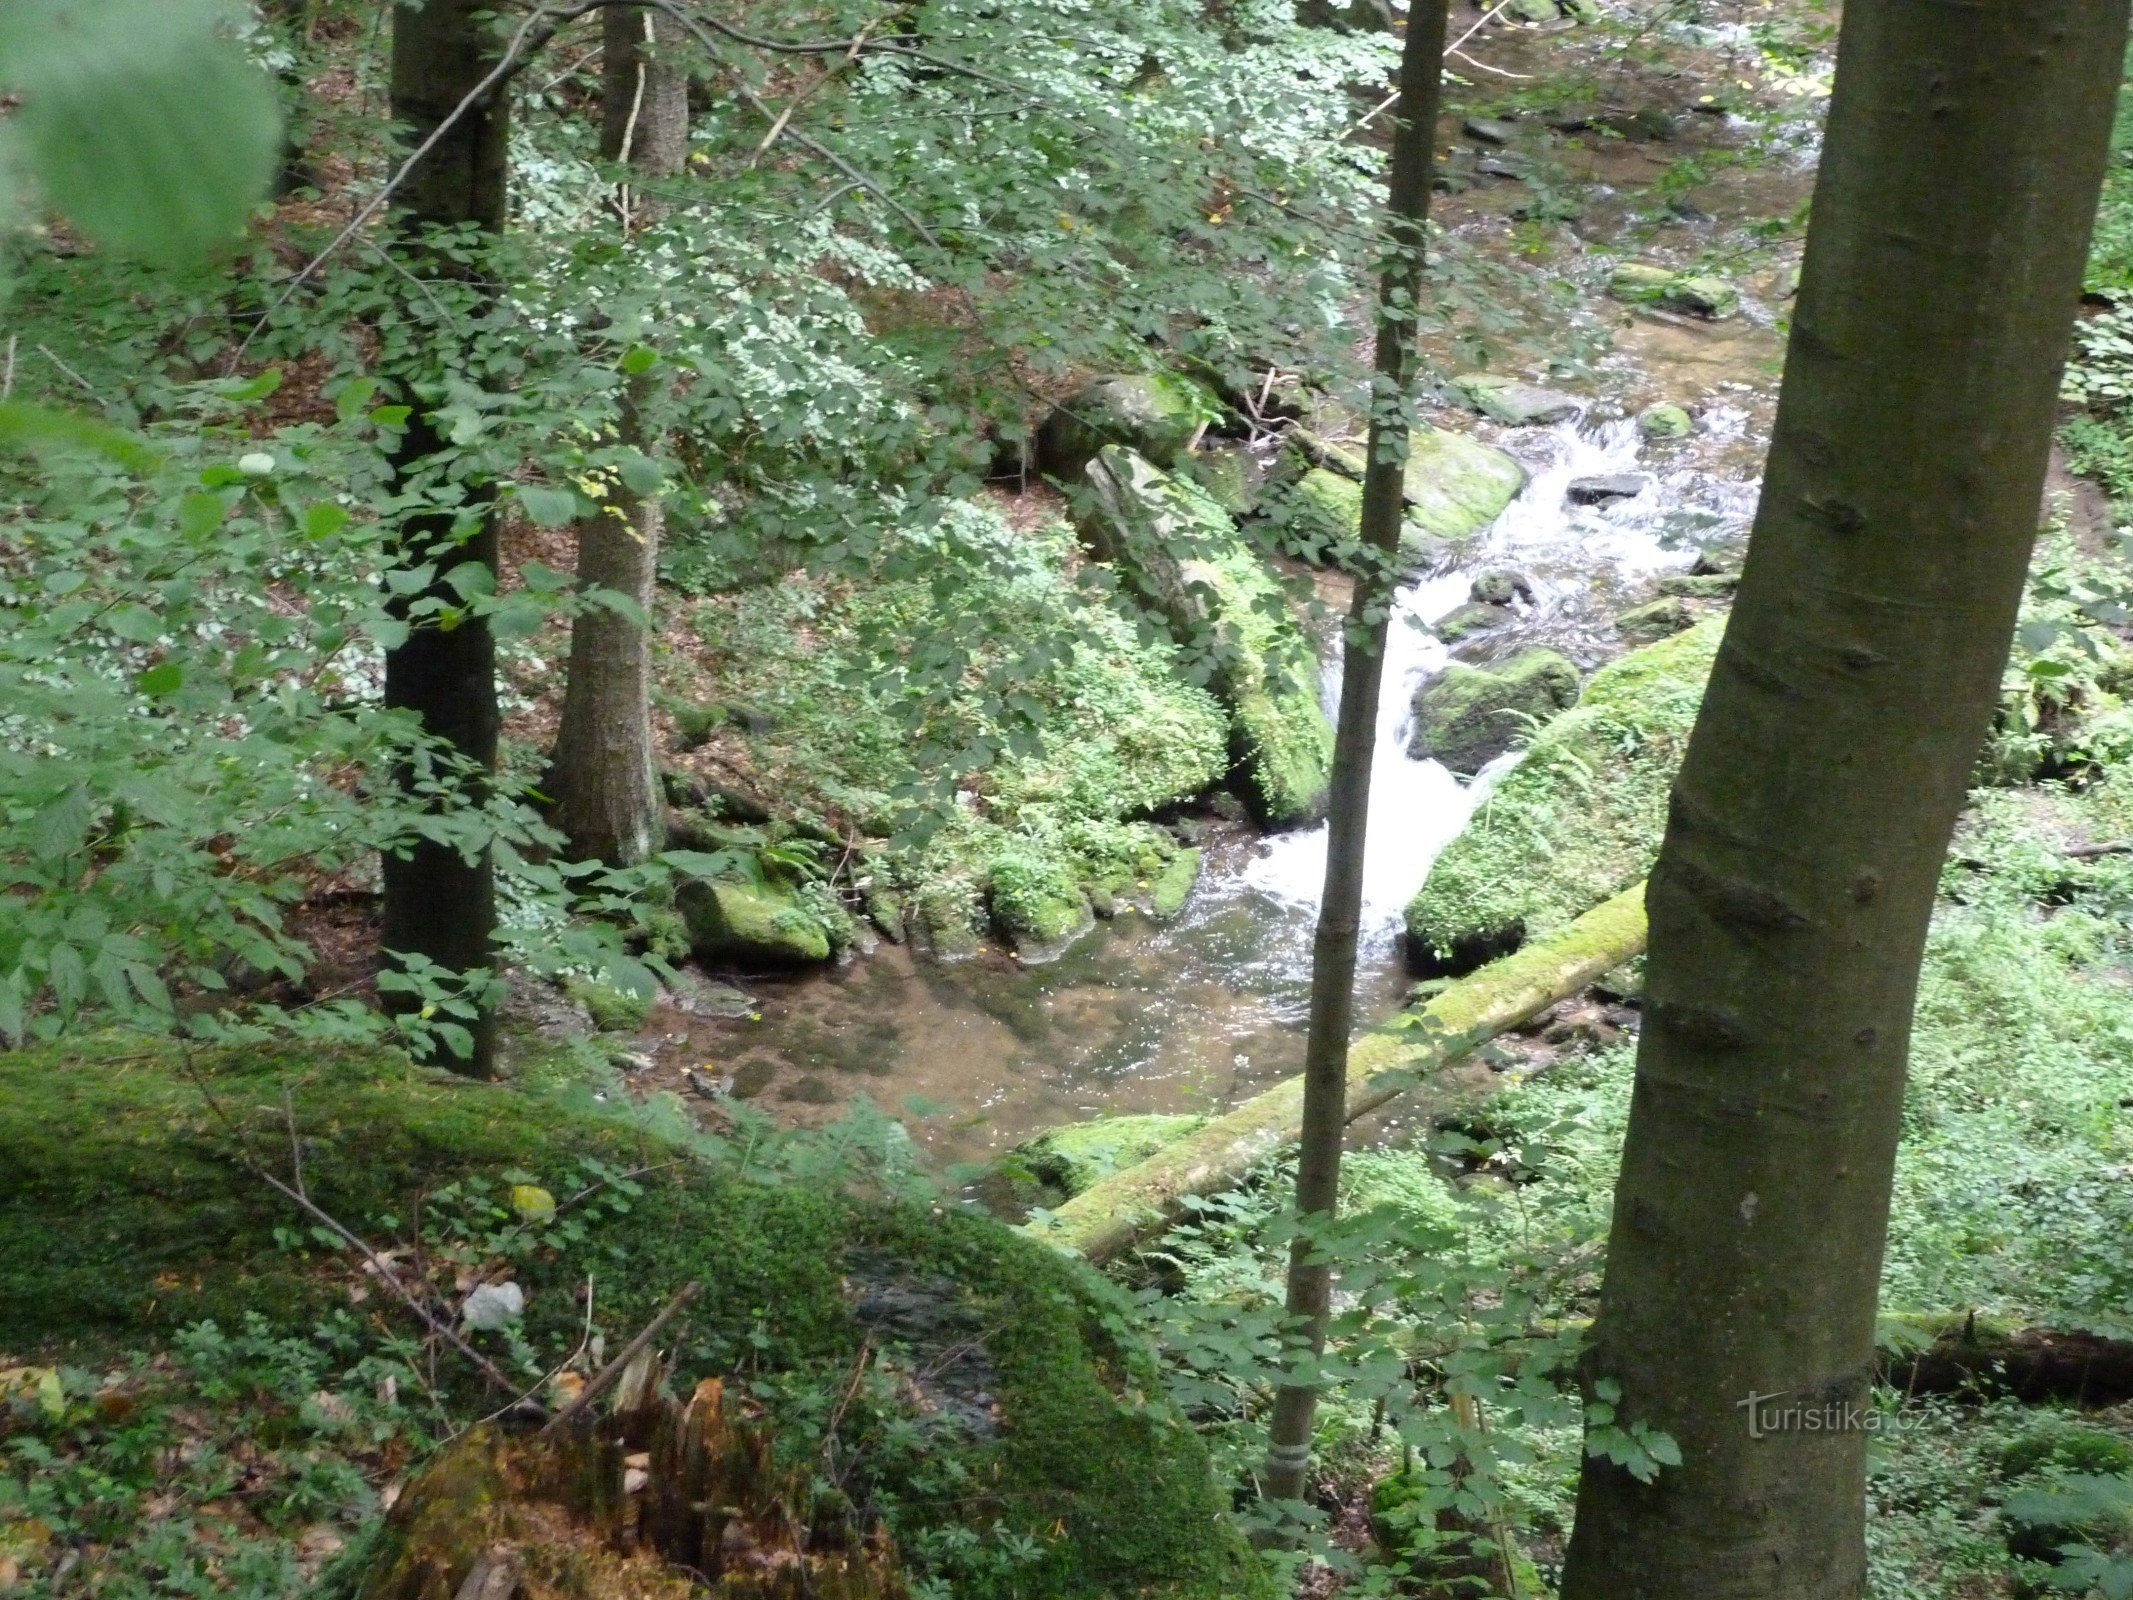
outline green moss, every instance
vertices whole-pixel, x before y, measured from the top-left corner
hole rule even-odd
[[[1684,407],[1670,403],[1661,403],[1652,406],[1640,413],[1637,419],[1640,432],[1645,438],[1656,441],[1670,441],[1688,437],[1694,430],[1694,419]]]
[[[1685,600],[1677,596],[1663,596],[1618,614],[1615,619],[1616,627],[1625,639],[1638,644],[1650,643],[1683,631],[1693,625],[1694,619]]]
[[[566,980],[565,991],[569,998],[584,1006],[596,1029],[603,1032],[628,1032],[641,1028],[649,1017],[654,997],[650,994],[639,994],[589,979],[574,977]]]
[[[1433,756],[1457,773],[1472,774],[1514,745],[1529,728],[1577,702],[1581,682],[1575,665],[1554,649],[1528,649],[1492,670],[1453,663],[1417,693],[1410,753],[1417,757]]]
[[[1018,953],[1026,955],[1053,954],[1092,925],[1090,903],[1069,863],[1057,856],[1018,849],[995,858],[990,869],[990,907],[995,924]]]
[[[1144,1114],[1101,1118],[1051,1129],[1014,1147],[1000,1165],[1035,1184],[1036,1193],[1031,1202],[1055,1205],[1078,1194],[1116,1172],[1137,1163],[1205,1125],[1207,1118],[1189,1115]]]
[[[1221,405],[1211,390],[1196,381],[1169,372],[1106,377],[1091,383],[1062,403],[1044,424],[1039,437],[1040,460],[1045,472],[1070,480],[1103,448],[1112,444],[1131,448],[1162,467],[1173,466],[1202,426],[1221,416]]]
[[[679,891],[678,908],[688,929],[693,953],[707,963],[735,962],[766,965],[803,965],[828,960],[833,952],[831,930],[821,911],[796,890],[772,881],[688,880]]]
[[[743,1367],[803,1448],[809,1403],[779,1411],[780,1398],[843,1391],[868,1330],[854,1313],[853,1277],[890,1281],[938,1298],[973,1329],[990,1363],[997,1431],[988,1436],[913,1417],[936,1461],[923,1489],[882,1485],[894,1530],[906,1552],[943,1548],[929,1528],[999,1526],[1035,1540],[1036,1558],[1006,1575],[948,1571],[956,1594],[1049,1597],[1265,1595],[1266,1586],[1225,1515],[1201,1441],[1161,1400],[1152,1358],[1128,1331],[1125,1300],[1092,1273],[990,1221],[965,1213],[850,1199],[833,1184],[775,1186],[743,1181],[693,1158],[644,1123],[525,1090],[447,1079],[390,1058],[309,1050],[284,1054],[202,1054],[197,1071],[260,1162],[284,1168],[283,1090],[288,1089],[305,1145],[305,1180],[321,1206],[382,1242],[444,1185],[521,1171],[567,1194],[585,1157],[647,1171],[632,1209],[589,1221],[585,1239],[521,1263],[529,1339],[574,1343],[583,1314],[574,1293],[595,1260],[610,1345],[691,1279],[705,1286],[671,1335],[682,1379]],[[298,1333],[348,1296],[341,1261],[278,1247],[277,1229],[303,1230],[303,1217],[232,1158],[234,1138],[164,1046],[125,1040],[0,1056],[0,1149],[10,1180],[0,1192],[0,1320],[14,1354],[83,1352],[102,1341],[153,1338],[206,1315],[234,1325],[253,1310]]]
[[[1450,645],[1503,625],[1511,619],[1512,614],[1506,606],[1477,601],[1471,601],[1456,608],[1435,623],[1432,630],[1443,643]]]
[[[1446,546],[1463,543],[1495,520],[1525,486],[1526,470],[1506,453],[1457,431],[1423,427],[1412,433],[1404,483],[1408,504],[1404,516],[1401,549],[1403,563],[1411,569],[1433,565]],[[1356,478],[1291,457],[1290,483],[1269,501],[1299,549],[1318,561],[1353,541],[1358,534],[1362,492]],[[1363,463],[1358,453],[1352,467],[1359,472]]]
[[[1502,777],[1468,826],[1442,853],[1405,914],[1411,954],[1422,964],[1459,959],[1459,952],[1500,950],[1530,935],[1563,924],[1645,875],[1664,829],[1667,791],[1687,741],[1724,625],[1716,617],[1672,638],[1622,657],[1594,674],[1579,706],[1542,729],[1518,766]]]
[[[1182,912],[1197,882],[1202,863],[1202,852],[1196,848],[1178,850],[1153,878],[1148,891],[1148,911],[1159,920],[1170,920]]]

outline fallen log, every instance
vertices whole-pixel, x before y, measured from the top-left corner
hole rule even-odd
[[[2133,1343],[2082,1330],[2020,1325],[1976,1314],[1884,1316],[1882,1382],[1910,1394],[1979,1392],[2011,1395],[2028,1404],[2057,1400],[2088,1407],[2115,1405],[2133,1398]]]
[[[1647,930],[1641,882],[1558,930],[1451,985],[1394,1026],[1372,1031],[1353,1045],[1348,1058],[1347,1114],[1349,1121],[1417,1089],[1429,1114],[1443,1116],[1520,1079],[1476,1065],[1460,1073],[1448,1069],[1493,1037],[1530,1019],[1643,951]],[[1252,1099],[1146,1159],[1099,1182],[1052,1212],[1023,1225],[1031,1235],[1099,1263],[1173,1223],[1188,1197],[1216,1193],[1235,1185],[1251,1168],[1300,1136],[1304,1081],[1298,1076]]]

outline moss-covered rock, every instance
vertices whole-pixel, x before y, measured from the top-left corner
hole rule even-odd
[[[749,966],[795,966],[827,961],[834,952],[832,929],[822,913],[796,889],[768,880],[719,879],[685,879],[677,891],[677,906],[687,926],[692,953],[704,963]]]
[[[770,1185],[744,1180],[671,1141],[643,1117],[603,1112],[590,1096],[472,1083],[379,1056],[308,1048],[275,1055],[201,1052],[188,1078],[173,1051],[132,1038],[0,1056],[0,1320],[12,1354],[73,1358],[114,1342],[152,1341],[205,1316],[235,1327],[251,1312],[300,1337],[348,1301],[354,1266],[331,1252],[288,1250],[277,1236],[304,1230],[305,1218],[237,1160],[240,1138],[258,1162],[283,1166],[285,1090],[303,1140],[306,1187],[321,1206],[382,1246],[452,1185],[502,1188],[522,1172],[557,1194],[575,1194],[595,1172],[638,1169],[628,1212],[583,1206],[518,1262],[526,1336],[539,1352],[566,1353],[582,1337],[584,1269],[597,1262],[599,1323],[612,1350],[689,1280],[704,1286],[667,1335],[683,1393],[697,1378],[747,1368],[783,1437],[806,1451],[864,1347],[924,1375],[917,1387],[943,1389],[946,1365],[975,1362],[985,1404],[896,1400],[906,1414],[846,1437],[848,1482],[886,1508],[904,1557],[957,1596],[1095,1600],[1124,1595],[1211,1599],[1270,1592],[1228,1518],[1200,1438],[1165,1404],[1151,1354],[1127,1332],[1125,1301],[1092,1272],[994,1222],[958,1211],[855,1200],[833,1183]],[[947,1529],[977,1532],[980,1561],[962,1562]],[[1026,1558],[1009,1560],[995,1532],[1029,1541]],[[888,1433],[920,1441],[898,1453]]]
[[[1512,620],[1513,614],[1506,605],[1470,601],[1456,608],[1432,625],[1432,630],[1443,643],[1452,645],[1501,626]]]
[[[1453,390],[1477,411],[1506,426],[1530,426],[1560,421],[1576,415],[1584,405],[1577,397],[1500,374],[1475,372],[1461,375],[1451,380]]]
[[[1437,859],[1405,914],[1410,958],[1425,973],[1466,967],[1473,952],[1500,952],[1569,921],[1647,874],[1665,826],[1667,795],[1686,744],[1724,627],[1724,618],[1711,618],[1676,636],[1621,657],[1593,674],[1579,705],[1541,729],[1517,766],[1500,779],[1486,804]]]
[[[1213,448],[1203,448],[1186,455],[1180,466],[1224,511],[1237,518],[1248,517],[1258,509],[1268,475],[1266,466],[1252,451],[1240,444],[1228,444]]]
[[[1608,290],[1615,298],[1634,304],[1659,304],[1716,320],[1732,317],[1740,310],[1740,291],[1726,280],[1712,276],[1681,273],[1649,263],[1628,262],[1616,267],[1609,278]]]
[[[1242,798],[1264,824],[1283,827],[1311,820],[1323,812],[1332,752],[1332,729],[1320,702],[1320,666],[1309,640],[1288,610],[1278,577],[1245,545],[1227,515],[1193,485],[1162,472],[1134,452],[1108,446],[1086,470],[1095,498],[1081,528],[1095,554],[1119,570],[1131,590],[1159,613],[1182,648],[1203,655],[1214,692],[1232,713],[1231,754]]]
[[[584,1006],[595,1028],[604,1032],[625,1032],[641,1028],[649,1017],[654,998],[651,993],[641,994],[590,979],[575,977],[565,983],[565,993],[571,999]]]
[[[1686,630],[1695,620],[1686,601],[1679,597],[1663,596],[1618,614],[1615,623],[1623,638],[1633,644],[1647,644]]]
[[[1107,376],[1085,386],[1056,407],[1038,433],[1039,462],[1044,471],[1069,483],[1077,480],[1084,467],[1107,445],[1123,445],[1163,467],[1173,466],[1202,427],[1220,415],[1220,404],[1210,389],[1192,379],[1168,373]]]
[[[1688,437],[1694,431],[1694,419],[1686,409],[1676,404],[1660,403],[1647,408],[1637,418],[1639,431],[1646,439],[1656,441],[1670,441]]]
[[[1659,579],[1658,590],[1661,595],[1703,601],[1719,601],[1729,599],[1736,591],[1740,581],[1738,572],[1692,573],[1671,574]]]
[[[1455,772],[1470,775],[1509,749],[1532,727],[1577,703],[1580,679],[1576,666],[1557,651],[1538,647],[1521,652],[1496,669],[1482,669],[1455,662],[1416,692],[1410,754],[1418,759],[1435,758]]]
[[[1197,848],[1179,849],[1151,880],[1147,889],[1146,910],[1157,920],[1168,921],[1181,914],[1197,882],[1202,864],[1202,851]]]
[[[1437,538],[1457,542],[1468,538],[1494,521],[1526,485],[1527,472],[1512,456],[1466,434],[1447,429],[1420,427],[1412,435],[1405,476],[1409,520]]]
[[[989,875],[989,902],[994,925],[1018,956],[1027,961],[1052,960],[1094,925],[1090,901],[1075,873],[1064,859],[1016,849],[994,859]]]

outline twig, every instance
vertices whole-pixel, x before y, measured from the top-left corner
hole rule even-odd
[[[15,380],[18,340],[19,336],[11,334],[7,341],[5,360],[4,375],[0,375],[0,402],[11,398]]]
[[[93,398],[99,398],[95,389],[84,377],[59,357],[42,342],[35,347],[39,353],[45,356],[59,371],[78,385]]]
[[[825,68],[813,81],[798,91],[749,158],[748,167],[754,167],[769,150],[797,109],[828,83],[858,60],[870,35],[883,19],[877,18],[860,29],[842,62]]]
[[[894,197],[884,186],[861,171],[836,152],[808,135],[795,129],[790,133],[793,140],[834,165],[849,179],[894,211],[935,251],[944,250],[939,240],[916,215]],[[738,91],[742,99],[767,120],[776,120],[768,105],[753,91],[741,85]]]
[[[1455,55],[1472,67],[1510,79],[1529,82],[1535,75],[1517,73],[1485,63],[1461,51],[1447,51],[1447,59]]]
[[[636,1356],[649,1346],[670,1320],[701,1293],[701,1284],[693,1281],[677,1292],[661,1312],[636,1335],[611,1362],[587,1383],[577,1396],[553,1414],[543,1429],[544,1433],[553,1432],[585,1412],[617,1379]]]
[[[546,1372],[514,1399],[482,1419],[483,1423],[495,1421],[524,1405],[583,1355],[590,1346],[593,1329],[595,1282],[593,1275],[588,1274],[586,1288],[586,1310],[580,1343],[571,1353]]]
[[[2072,859],[2087,860],[2116,855],[2133,854],[2133,841],[2111,841],[2107,842],[2069,846],[2063,853]]]

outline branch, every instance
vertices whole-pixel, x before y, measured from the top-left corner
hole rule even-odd
[[[656,1337],[673,1317],[697,1297],[701,1290],[700,1283],[692,1281],[683,1287],[653,1319],[569,1402],[552,1416],[543,1429],[544,1433],[553,1432],[585,1413],[596,1399],[612,1385],[627,1367]]]

